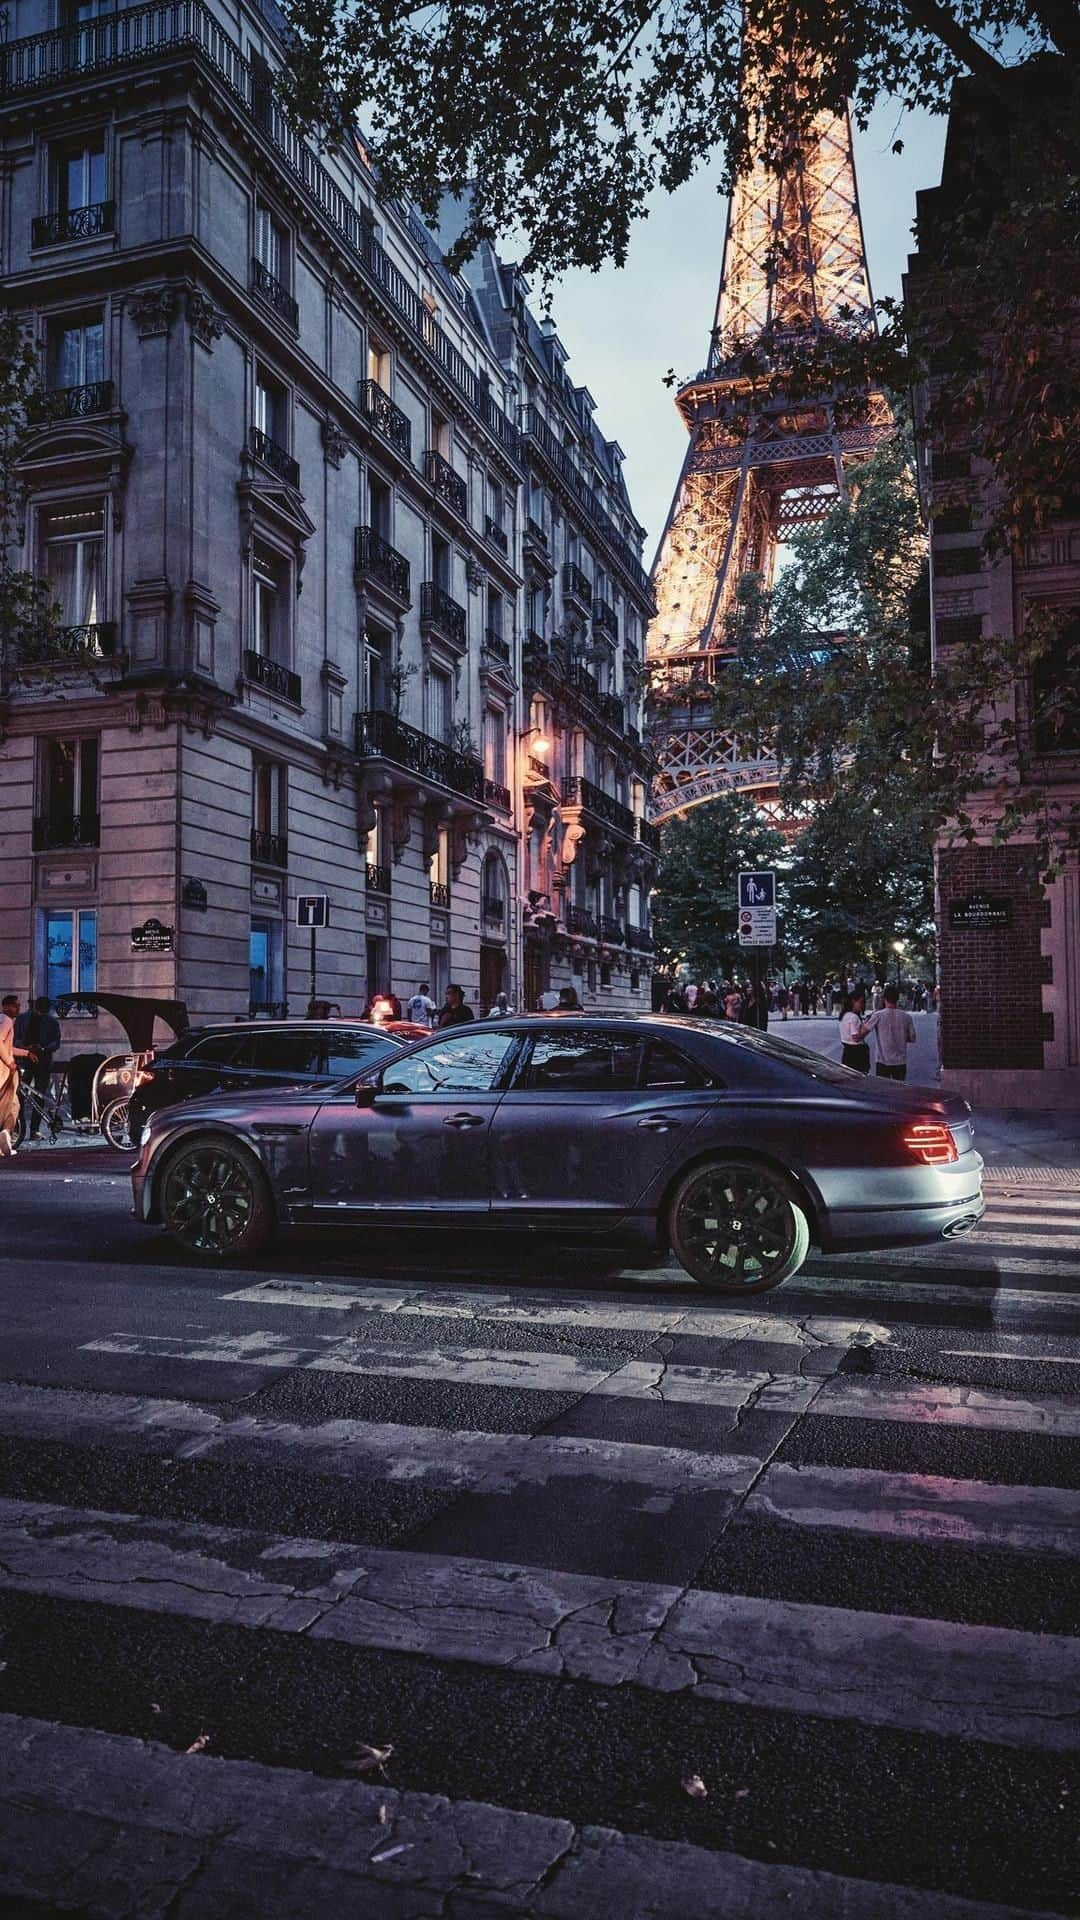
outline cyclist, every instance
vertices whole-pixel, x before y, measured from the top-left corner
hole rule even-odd
[[[28,1063],[23,1070],[23,1079],[43,1097],[48,1094],[54,1057],[61,1043],[61,1028],[48,996],[38,996],[29,1012],[19,1014],[15,1021],[15,1049],[25,1048]],[[41,1106],[37,1103],[31,1103],[29,1119],[30,1140],[37,1139],[41,1121]]]

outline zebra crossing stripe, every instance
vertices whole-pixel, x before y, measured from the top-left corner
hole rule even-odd
[[[197,1876],[203,1899],[224,1895],[211,1911],[226,1913],[231,1892],[259,1861],[261,1885],[281,1886],[301,1869],[307,1913],[378,1911],[447,1912],[458,1906],[529,1914],[535,1920],[687,1920],[841,1920],[1054,1920],[1051,1916],[920,1888],[889,1885],[596,1827],[576,1828],[565,1819],[310,1774],[246,1760],[181,1754],[155,1742],[0,1713],[0,1806],[21,1823],[30,1805],[47,1840],[18,1864],[23,1897],[58,1907],[70,1896],[74,1872],[71,1845],[49,1844],[78,1824],[79,1885],[86,1890],[114,1879],[116,1836],[124,1834],[123,1881],[129,1912],[161,1911],[164,1859],[170,1863],[171,1885]]]
[[[902,1386],[881,1378],[865,1384],[848,1376],[830,1378],[673,1364],[662,1359],[632,1360],[616,1367],[562,1353],[470,1348],[380,1348],[355,1339],[316,1335],[305,1345],[287,1335],[263,1331],[201,1337],[116,1335],[86,1343],[80,1351],[164,1359],[432,1381],[455,1387],[472,1386],[584,1396],[738,1408],[795,1417],[812,1409],[815,1415],[1040,1433],[1065,1437],[1080,1435],[1080,1403],[1042,1396],[1027,1399],[968,1386]]]
[[[1007,1486],[934,1476],[777,1463],[766,1469],[741,1508],[742,1517],[848,1531],[889,1539],[1080,1557],[1080,1493],[1052,1488]]]
[[[36,1503],[0,1500],[0,1589],[112,1605],[484,1666],[752,1707],[1058,1752],[1080,1748],[1080,1641],[1059,1636],[719,1593],[472,1559],[368,1548]]]

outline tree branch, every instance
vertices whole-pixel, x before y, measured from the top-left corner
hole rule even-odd
[[[987,85],[1012,110],[1015,104],[1005,77],[1006,71],[939,0],[904,0],[904,10],[915,25],[939,40],[968,71]]]

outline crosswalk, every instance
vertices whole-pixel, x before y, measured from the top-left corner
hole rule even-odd
[[[525,1282],[367,1259],[323,1273],[210,1274],[193,1290],[176,1268],[146,1266],[140,1304],[110,1318],[109,1294],[80,1305],[37,1374],[0,1380],[0,1908],[208,1919],[349,1912],[368,1920],[469,1920],[486,1913],[556,1920],[989,1920],[1073,1913],[1080,1695],[1080,1189],[991,1191],[985,1228],[969,1242],[921,1253],[814,1260],[789,1286],[745,1304],[710,1300],[663,1263]]]

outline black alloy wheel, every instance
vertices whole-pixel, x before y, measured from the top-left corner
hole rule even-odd
[[[162,1174],[161,1213],[168,1232],[185,1251],[199,1256],[218,1258],[252,1252],[264,1243],[270,1233],[270,1205],[266,1179],[255,1158],[243,1146],[221,1139],[197,1138],[179,1148],[169,1160]]]
[[[779,1172],[751,1160],[714,1160],[691,1170],[677,1188],[668,1211],[671,1246],[681,1264],[702,1287],[715,1292],[742,1295],[767,1291],[798,1272],[810,1249],[810,1225],[793,1187]]]

